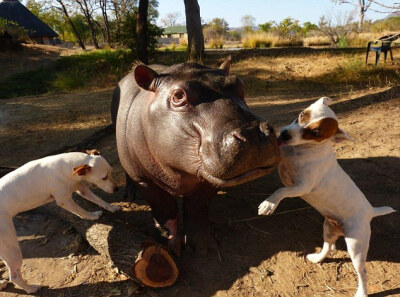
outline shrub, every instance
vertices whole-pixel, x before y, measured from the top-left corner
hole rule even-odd
[[[273,43],[274,36],[273,35],[262,32],[252,32],[254,33],[249,33],[245,35],[242,39],[242,44],[244,48],[264,48],[271,47]]]
[[[214,38],[210,40],[209,44],[210,48],[217,49],[222,49],[224,44],[224,42],[222,38],[215,38],[214,40]]]

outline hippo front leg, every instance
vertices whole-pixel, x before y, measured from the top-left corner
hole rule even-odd
[[[169,249],[174,252],[178,257],[181,253],[183,242],[183,238],[179,231],[179,214],[177,201],[175,196],[170,195],[169,193],[157,187],[153,187],[149,188],[145,188],[140,190],[140,195],[143,196],[150,205],[153,217],[159,225],[168,231],[168,245]]]
[[[205,255],[211,245],[215,244],[215,239],[211,237],[209,219],[209,207],[211,200],[217,193],[217,189],[208,184],[204,184],[194,192],[189,195],[184,195],[183,208],[184,229],[187,239],[187,243],[197,252]]]

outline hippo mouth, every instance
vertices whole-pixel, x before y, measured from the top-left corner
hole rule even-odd
[[[200,173],[202,177],[212,184],[219,187],[231,187],[242,184],[260,177],[270,173],[273,169],[275,165],[270,165],[272,166],[265,167],[261,167],[253,169],[237,176],[226,180],[215,177],[204,170],[200,170],[199,174]]]

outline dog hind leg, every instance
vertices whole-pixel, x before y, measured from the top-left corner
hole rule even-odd
[[[335,250],[335,243],[338,238],[342,235],[343,235],[342,229],[338,223],[333,223],[331,218],[325,218],[325,220],[323,226],[323,234],[324,242],[322,250],[318,253],[309,254],[308,253],[307,258],[310,262],[317,263],[318,263],[322,262],[331,251]]]
[[[0,236],[2,243],[0,246],[0,257],[5,263],[9,270],[10,281],[17,285],[23,289],[28,293],[33,293],[37,292],[40,288],[40,286],[28,285],[22,277],[21,271],[22,263],[22,256],[14,226],[11,219],[7,222],[2,222],[2,225],[0,227]],[[7,283],[4,286],[4,282],[0,283],[0,287],[5,287]]]
[[[367,274],[365,266],[369,245],[369,243],[371,232],[370,225],[369,223],[364,226],[357,226],[348,232],[346,232],[345,239],[347,246],[347,248],[358,277],[358,287],[356,292],[355,297],[367,297]]]

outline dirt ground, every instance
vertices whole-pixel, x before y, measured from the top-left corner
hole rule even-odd
[[[323,217],[299,198],[283,200],[274,216],[257,217],[257,206],[282,184],[275,173],[241,186],[222,190],[212,202],[210,218],[220,245],[206,256],[200,256],[187,249],[177,261],[180,273],[177,283],[168,289],[145,289],[140,295],[153,297],[216,296],[352,296],[356,292],[357,280],[343,240],[338,241],[336,252],[320,265],[306,262],[305,255],[321,247]],[[332,107],[339,117],[340,124],[356,141],[335,145],[339,162],[362,190],[374,206],[388,205],[400,210],[400,87],[352,89],[348,86],[333,86],[328,89],[321,88],[297,89],[288,80],[286,90],[272,87],[276,81],[281,81],[285,65],[301,75],[301,69],[311,76],[310,71],[317,72],[324,58],[314,59],[310,57],[298,60],[270,59],[270,92],[250,96],[247,100],[253,110],[267,119],[278,128],[292,121],[298,112],[323,95],[332,96],[336,102]],[[134,296],[139,286],[108,259],[95,252],[71,225],[40,209],[17,215],[15,223],[24,257],[23,274],[29,283],[43,286],[36,296]],[[94,92],[56,94],[0,100],[0,165],[4,173],[7,167],[19,166],[28,161],[48,154],[60,148],[73,145],[110,124],[110,101],[112,90],[102,90]],[[367,265],[370,297],[400,296],[400,214],[396,213],[374,219]],[[98,223],[107,224],[123,229],[115,231],[147,236],[152,233],[153,225],[149,207],[142,201],[129,202],[124,200],[122,189],[116,196],[98,192],[105,200],[123,206],[123,212],[118,214],[105,213]],[[124,184],[123,171],[119,163],[114,135],[110,134],[96,143],[96,147],[114,168],[115,177],[120,185]],[[1,297],[27,296],[23,291],[9,283],[8,289],[0,293]],[[121,238],[119,245],[134,259],[134,249]],[[233,65],[232,71],[245,76],[249,74],[241,72],[244,61]],[[9,277],[5,267],[0,261],[0,278]],[[93,210],[96,206],[85,205]]]

